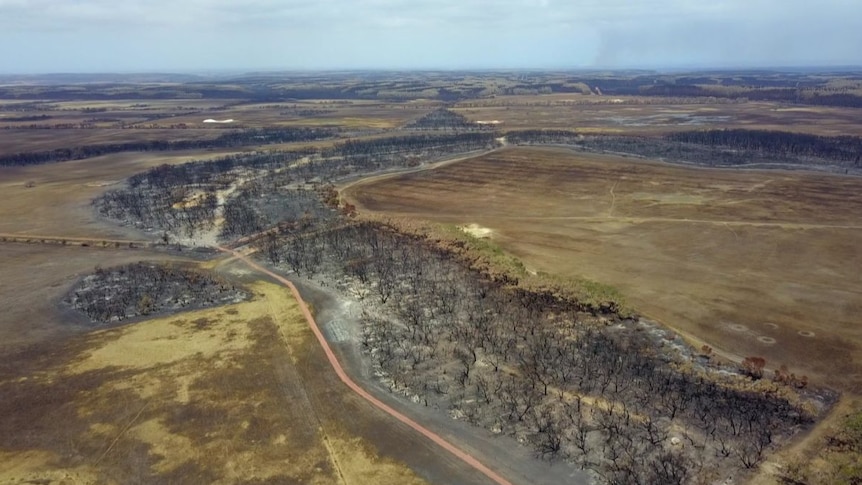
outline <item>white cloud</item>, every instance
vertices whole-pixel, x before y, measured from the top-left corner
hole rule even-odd
[[[570,66],[595,64],[617,66],[632,64],[751,64],[779,60],[783,63],[827,61],[831,63],[862,63],[862,54],[853,47],[862,45],[862,34],[855,24],[862,15],[862,3],[854,0],[715,0],[173,0],[0,0],[0,57],[6,61],[0,69],[48,69],[52,66],[134,66],[146,62],[144,68],[216,66],[352,67],[417,66],[424,62],[429,66]]]

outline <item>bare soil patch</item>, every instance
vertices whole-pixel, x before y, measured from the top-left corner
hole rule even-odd
[[[511,149],[432,170],[353,185],[346,193],[362,210],[463,224],[474,223],[495,230],[497,243],[522,258],[530,269],[573,276],[581,276],[618,286],[636,310],[725,351],[730,356],[762,355],[772,365],[787,364],[794,372],[811,375],[835,387],[858,392],[862,389],[862,335],[856,322],[862,294],[862,255],[856,245],[862,235],[862,178],[797,173],[693,169],[609,156],[581,154],[551,149]],[[736,331],[729,325],[739,325],[746,331]]]

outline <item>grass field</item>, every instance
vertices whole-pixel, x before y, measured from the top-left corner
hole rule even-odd
[[[253,283],[256,299],[245,303],[150,320],[127,326],[83,335],[44,346],[4,362],[0,396],[0,483],[50,483],[66,480],[76,483],[170,482],[175,483],[367,483],[400,484],[423,483],[404,463],[380,455],[374,443],[353,433],[357,424],[375,429],[372,434],[398,442],[404,432],[389,429],[380,417],[316,375],[314,340],[293,299],[283,297],[284,290],[269,283]],[[355,425],[344,425],[341,413],[348,411]]]
[[[695,169],[609,156],[576,154],[560,149],[509,149],[428,171],[381,178],[352,186],[347,195],[366,211],[463,224],[475,224],[489,229],[496,242],[519,257],[533,270],[587,278],[617,286],[636,310],[724,351],[729,356],[763,355],[771,366],[788,365],[792,371],[854,393],[862,392],[862,331],[857,324],[862,305],[862,259],[857,246],[862,237],[862,179],[775,171],[738,171]]]

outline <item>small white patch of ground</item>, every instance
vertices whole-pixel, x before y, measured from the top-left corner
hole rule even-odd
[[[294,168],[310,164],[311,162],[311,157],[307,156],[301,158],[295,162],[289,165],[288,168]]]
[[[480,238],[491,238],[494,232],[492,229],[480,226],[474,223],[462,226],[459,226],[459,229],[475,237]]]
[[[231,268],[229,271],[230,274],[238,276],[245,276],[253,274],[252,270],[236,267],[235,268]]]
[[[232,119],[220,120],[210,119],[206,119],[202,121],[204,122],[202,123],[231,123],[235,121]]]
[[[107,181],[90,182],[85,184],[83,184],[87,187],[104,187],[114,185],[118,183],[119,183],[119,181],[113,180],[109,180]]]
[[[501,121],[497,120],[484,120],[480,121],[476,121],[476,124],[483,125],[496,125],[502,123]]]

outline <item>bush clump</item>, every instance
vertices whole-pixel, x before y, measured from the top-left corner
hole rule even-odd
[[[169,312],[190,308],[202,308],[240,301],[248,297],[248,293],[213,274],[177,265],[139,262],[106,269],[97,267],[94,273],[86,277],[74,287],[65,300],[67,304],[87,315],[93,321],[99,323],[109,323],[152,314]]]

